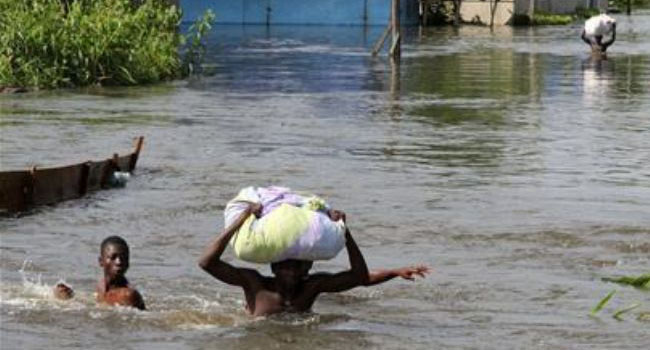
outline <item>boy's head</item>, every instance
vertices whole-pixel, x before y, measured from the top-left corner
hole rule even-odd
[[[313,265],[313,261],[289,259],[271,264],[271,269],[277,280],[288,289],[293,289],[303,280],[308,276],[309,271]]]
[[[102,267],[104,271],[104,276],[110,280],[124,276],[129,267],[129,249],[128,245],[124,239],[118,236],[110,236],[103,240],[100,246],[100,254],[98,259],[100,267]]]

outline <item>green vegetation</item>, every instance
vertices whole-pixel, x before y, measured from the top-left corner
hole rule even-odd
[[[529,16],[525,15],[515,15],[513,18],[513,25],[566,25],[572,23],[582,15],[558,14],[554,14],[537,11],[533,16],[532,21]]]
[[[625,276],[614,278],[607,278],[609,277],[602,278],[603,281],[616,283],[628,285],[643,289],[650,289],[650,273],[646,273],[635,277],[629,276]]]
[[[614,318],[620,320],[622,320],[622,315],[641,306],[641,304],[637,303],[635,303],[620,309],[616,311],[615,312],[612,316]]]
[[[599,15],[601,13],[599,9],[595,8],[577,8],[576,10],[576,14],[575,16],[579,19],[587,19],[593,16]]]
[[[619,9],[619,10],[623,10],[626,9],[628,0],[610,0],[609,2],[610,6],[612,6]],[[650,0],[632,0],[631,3],[632,8],[646,7],[650,7]]]
[[[616,290],[613,290],[607,294],[604,298],[600,300],[598,304],[591,310],[591,316],[595,315],[604,308],[604,307],[611,299],[616,292]]]
[[[613,278],[607,278],[609,277],[602,278],[603,281],[610,282],[632,286],[644,290],[650,289],[650,273],[646,273],[638,276],[625,276]],[[614,311],[612,317],[618,320],[622,320],[623,315],[642,306],[641,303],[633,303]],[[599,302],[591,311],[591,316],[595,316],[599,312],[608,304],[616,292],[616,290],[612,290],[602,299]],[[637,316],[637,320],[642,321],[650,321],[650,312],[646,311],[641,311]]]
[[[201,63],[206,52],[206,48],[203,40],[211,28],[211,24],[215,21],[215,14],[209,10],[205,12],[202,18],[197,20],[189,29],[187,38],[189,42],[184,58],[183,71],[183,75],[189,75],[200,72]]]
[[[573,15],[559,14],[554,14],[537,11],[533,14],[532,25],[564,25],[569,24],[573,22],[575,18]]]
[[[187,50],[187,60],[182,60],[179,49],[186,40],[177,28],[182,15],[176,7],[168,5],[166,0],[146,0],[140,1],[120,0],[0,0],[0,90],[4,87],[53,88],[92,85],[133,85],[150,83],[184,77],[195,69],[188,68],[188,64],[196,65],[202,40],[215,16],[210,12],[193,26],[195,32],[189,34],[191,45]]]
[[[533,16],[532,21],[528,15],[515,15],[513,19],[513,25],[566,25],[580,19],[586,19],[596,15],[600,14],[600,10],[596,8],[577,8],[575,14],[555,14],[538,11],[537,10]]]

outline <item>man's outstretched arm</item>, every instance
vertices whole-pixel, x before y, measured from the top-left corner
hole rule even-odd
[[[380,270],[375,270],[369,273],[368,281],[364,286],[370,286],[378,284],[383,283],[397,277],[400,277],[407,280],[415,280],[415,277],[418,276],[424,278],[430,271],[429,267],[422,265],[407,267],[394,269]]]
[[[234,267],[230,264],[223,261],[221,257],[226,248],[228,243],[232,237],[239,229],[251,214],[258,214],[261,210],[261,205],[257,204],[251,204],[237,219],[234,223],[224,230],[224,232],[220,235],[206,247],[198,263],[201,268],[217,279],[225,283],[243,287],[247,287],[251,278],[259,275],[256,271],[248,269]]]

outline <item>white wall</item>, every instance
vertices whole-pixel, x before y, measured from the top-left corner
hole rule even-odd
[[[489,25],[492,20],[491,5],[489,0],[463,0],[461,3],[461,16],[463,21]],[[495,25],[503,25],[509,23],[514,13],[514,0],[501,0],[492,4],[496,6],[493,20]]]
[[[597,8],[606,9],[608,0],[534,0],[535,4],[535,10],[551,13],[574,13],[577,8]],[[531,0],[516,0],[515,11],[518,14],[527,14]]]

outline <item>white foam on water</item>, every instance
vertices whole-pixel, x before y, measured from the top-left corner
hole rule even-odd
[[[64,279],[59,279],[55,284],[50,285],[42,281],[42,273],[32,273],[29,271],[32,265],[31,260],[25,260],[19,272],[22,282],[21,284],[4,283],[0,289],[0,305],[4,305],[13,307],[19,310],[44,310],[48,309],[61,310],[79,310],[87,306],[85,304],[86,295],[76,295],[74,299],[65,301],[55,298],[53,291],[53,287],[58,283],[66,283]]]

